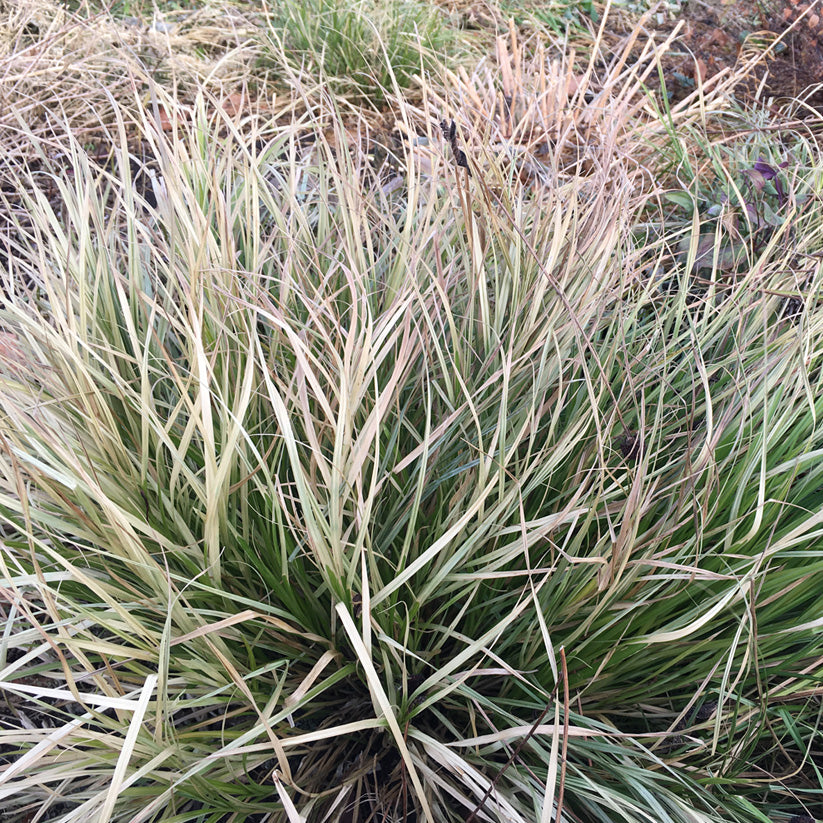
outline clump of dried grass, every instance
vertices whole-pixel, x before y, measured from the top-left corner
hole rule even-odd
[[[581,52],[565,49],[563,43],[536,36],[525,40],[511,23],[508,34],[497,36],[494,59],[483,59],[471,72],[463,68],[445,72],[445,84],[428,87],[428,99],[433,107],[457,119],[480,164],[502,157],[514,165],[520,178],[544,185],[556,185],[579,176],[609,176],[615,168],[631,168],[633,177],[650,179],[644,164],[670,136],[671,130],[705,122],[708,115],[728,106],[736,80],[727,73],[718,74],[687,99],[665,113],[666,103],[648,92],[659,71],[659,60],[677,37],[677,28],[662,42],[641,23],[611,54],[600,32]]]
[[[81,142],[97,139],[103,125],[111,125],[112,99],[124,104],[148,93],[150,81],[165,83],[181,99],[191,98],[200,87],[225,95],[246,86],[255,57],[254,33],[258,26],[253,15],[230,6],[206,6],[194,12],[178,13],[148,25],[136,19],[118,18],[102,13],[90,18],[70,13],[56,0],[11,0],[7,22],[0,35],[0,140],[7,155],[32,149],[26,132],[44,136],[69,128]]]

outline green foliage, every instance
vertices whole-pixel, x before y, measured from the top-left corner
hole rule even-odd
[[[676,246],[684,230],[632,187],[622,144],[585,175],[545,189],[526,189],[498,157],[471,176],[410,144],[391,187],[369,168],[364,147],[346,146],[344,119],[310,103],[300,122],[240,128],[201,95],[186,119],[174,99],[155,91],[176,131],[157,130],[151,110],[113,111],[117,167],[102,166],[70,135],[28,136],[45,166],[11,170],[0,196],[17,223],[0,312],[0,568],[7,605],[0,654],[0,684],[12,707],[0,732],[4,810],[15,823],[43,808],[54,821],[274,821],[363,819],[465,821],[477,807],[492,821],[763,821],[813,805],[820,791],[820,643],[823,327],[818,270],[796,285],[797,260],[817,260],[823,215],[817,199],[773,232],[734,280],[713,266],[704,283]],[[126,123],[137,124],[155,184],[138,186],[128,154]],[[799,159],[793,171],[815,185],[815,165]],[[793,288],[802,304],[789,318],[781,300]]]
[[[336,0],[280,0],[269,21],[270,47],[275,53],[272,59],[276,65],[283,53],[295,71],[322,78],[332,91],[356,102],[380,103],[394,87],[407,88],[412,85],[414,76],[433,66],[433,59],[447,44],[448,36],[442,13],[435,5],[414,0],[358,0],[354,3]]]
[[[599,16],[596,5],[592,0],[551,0],[551,2],[534,2],[530,0],[512,0],[501,4],[503,12],[514,19],[518,25],[526,25],[535,26],[563,37],[571,29],[584,29],[588,26],[599,23]]]
[[[728,274],[742,274],[769,245],[794,236],[796,216],[803,211],[813,193],[814,181],[804,171],[809,159],[801,141],[795,146],[797,152],[774,142],[751,127],[749,114],[733,110],[715,122],[729,132],[725,140],[713,144],[694,133],[686,140],[674,136],[668,149],[670,164],[666,175],[672,186],[663,197],[671,207],[665,223],[673,232],[680,224],[684,235],[679,244],[680,252],[689,258],[689,266],[699,272],[718,271]],[[793,265],[796,276],[793,285],[805,288],[808,284],[809,266]]]

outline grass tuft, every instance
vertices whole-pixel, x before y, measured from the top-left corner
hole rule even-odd
[[[628,47],[608,63],[531,58],[512,35],[497,44],[502,93],[482,67],[445,91],[426,81],[419,105],[397,103],[400,137],[380,169],[336,99],[304,90],[273,116],[239,116],[203,87],[185,104],[158,85],[98,113],[111,151],[104,157],[84,143],[68,115],[45,132],[21,126],[20,153],[6,168],[0,208],[6,217],[0,307],[0,564],[2,584],[0,783],[5,812],[13,821],[444,821],[764,821],[819,808],[820,713],[821,431],[820,185],[814,136],[788,126],[794,160],[777,187],[767,136],[717,134],[729,118],[729,84],[668,109],[643,86],[656,67],[652,44],[632,63]],[[702,199],[719,181],[736,188],[737,225],[711,212]],[[762,214],[779,192],[774,221],[744,225],[750,197]],[[551,109],[553,151],[540,153],[537,134]],[[516,122],[495,104],[503,93],[521,101]],[[511,157],[518,147],[539,172],[521,174]],[[731,244],[746,265],[722,265]],[[716,240],[707,258],[699,251],[710,228]],[[455,115],[453,146],[441,133]],[[712,158],[715,177],[695,158]]]
[[[385,101],[388,90],[395,88],[406,90],[415,85],[415,78],[435,66],[435,62],[455,36],[448,28],[447,20],[437,6],[412,0],[392,0],[383,3],[370,0],[347,3],[336,0],[285,0],[276,7],[268,23],[271,48],[264,51],[264,60],[278,65],[283,61],[295,72],[315,78],[322,77],[327,90],[352,102],[379,105]]]

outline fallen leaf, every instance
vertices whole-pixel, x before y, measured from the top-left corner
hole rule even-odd
[[[728,33],[719,28],[714,28],[710,34],[707,36],[703,42],[703,48],[709,48],[715,46],[722,48],[728,47],[732,41],[732,39]]]
[[[159,109],[159,126],[163,132],[170,132],[175,128],[172,120],[165,108],[161,106]]]
[[[224,98],[221,103],[222,108],[230,117],[234,117],[246,108],[246,98],[244,94],[240,93],[233,93]]]

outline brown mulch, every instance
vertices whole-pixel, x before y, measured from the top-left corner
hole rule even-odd
[[[806,3],[795,0],[688,0],[677,16],[669,16],[659,27],[661,34],[669,32],[679,23],[682,27],[674,47],[664,60],[666,87],[674,100],[682,99],[693,91],[698,83],[708,79],[725,69],[737,72],[750,61],[756,60],[757,64],[740,84],[737,95],[743,103],[780,104],[792,98],[802,98],[811,109],[823,110],[823,15],[823,0]]]

